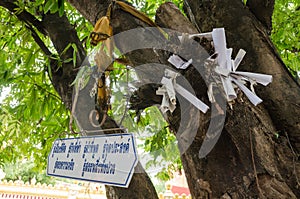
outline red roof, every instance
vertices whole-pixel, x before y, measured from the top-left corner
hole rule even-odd
[[[174,186],[174,184],[171,188],[172,193],[174,194],[178,193],[176,194],[182,195],[183,193],[187,195],[187,196],[191,194],[190,193],[189,188],[185,187]]]

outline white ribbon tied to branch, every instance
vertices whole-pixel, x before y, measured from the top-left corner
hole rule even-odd
[[[226,41],[225,32],[224,28],[218,28],[212,30],[212,35],[215,51],[218,55],[217,60],[218,65],[215,70],[221,77],[222,82],[227,99],[229,102],[237,98],[237,95],[234,89],[233,82],[242,91],[255,106],[262,102],[262,99],[255,94],[253,85],[257,83],[261,84],[265,86],[272,82],[272,76],[270,75],[256,73],[235,71],[238,67],[246,53],[244,50],[240,49],[235,59],[233,61],[231,58],[232,52],[232,48],[227,49],[226,45]],[[250,82],[250,86],[251,90],[250,90],[244,85],[246,81]]]
[[[175,110],[176,106],[176,92],[178,93],[187,100],[191,103],[197,108],[204,113],[206,113],[209,108],[208,106],[192,94],[187,90],[180,85],[176,83],[176,78],[179,74],[171,70],[167,69],[165,69],[165,75],[160,82],[164,85],[160,86],[156,92],[157,95],[162,95],[163,97],[161,107],[160,107],[163,113],[167,112],[168,110],[172,113]]]

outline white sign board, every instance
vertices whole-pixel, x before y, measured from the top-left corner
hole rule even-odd
[[[47,174],[51,176],[62,177],[80,180],[83,180],[102,183],[109,185],[123,187],[128,187],[136,165],[138,161],[134,138],[133,134],[108,134],[108,135],[88,137],[82,137],[67,139],[59,139],[55,141],[48,157]]]

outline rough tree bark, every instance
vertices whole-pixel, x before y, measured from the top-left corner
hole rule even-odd
[[[62,100],[68,109],[71,110],[73,89],[71,85],[75,78],[79,68],[86,57],[86,53],[81,41],[80,41],[74,28],[70,23],[66,16],[64,15],[60,17],[58,13],[52,14],[49,13],[43,14],[42,20],[39,20],[34,16],[25,10],[15,13],[19,9],[15,0],[2,0],[0,5],[16,15],[20,21],[25,22],[26,26],[31,32],[33,38],[50,61],[52,77],[49,75],[54,87],[60,96]],[[139,162],[135,169],[136,172],[133,176],[128,189],[117,187],[106,186],[107,197],[111,199],[127,199],[125,198],[139,199],[158,198],[156,191],[149,177],[140,163]],[[84,9],[86,13],[89,13],[90,9],[94,20],[92,23],[94,24],[99,16],[99,10],[101,10],[105,13],[109,3],[109,1],[102,3],[99,1],[91,1],[83,2],[82,0],[81,5],[83,9],[85,5],[89,5],[88,9]],[[57,52],[51,52],[43,42],[36,32],[36,30],[45,36],[50,38]],[[76,54],[76,66],[74,66],[72,62],[63,62],[63,61],[73,57],[73,47],[70,47],[66,52],[65,49],[70,44],[75,44],[78,50]],[[104,128],[109,128],[118,127],[115,121],[110,118],[109,117],[103,127]],[[62,65],[59,65],[57,58],[58,58],[62,61]]]
[[[273,75],[274,80],[272,84],[266,88],[257,87],[258,93],[264,100],[263,104],[255,107],[244,97],[236,101],[233,110],[227,110],[226,124],[221,137],[212,152],[204,159],[199,159],[198,153],[207,129],[209,116],[202,115],[198,119],[201,124],[196,137],[188,150],[181,157],[193,198],[297,198],[299,194],[299,183],[297,177],[299,173],[299,166],[297,153],[299,152],[299,121],[296,116],[299,115],[300,91],[298,86],[290,76],[268,37],[268,31],[274,2],[267,1],[271,4],[266,6],[266,14],[258,16],[260,6],[254,1],[249,2],[250,11],[240,0],[228,1],[219,0],[207,1],[185,1],[185,6],[192,25],[180,15],[178,11],[168,14],[175,9],[173,5],[167,4],[161,8],[157,16],[157,23],[163,27],[172,28],[180,31],[193,33],[200,30],[205,32],[217,27],[225,27],[229,46],[234,48],[234,55],[240,47],[247,51],[247,55],[239,70],[245,70]],[[99,18],[104,15],[107,2],[101,1],[70,1],[92,24]],[[115,33],[145,25],[125,12],[116,9],[113,16],[112,23]],[[161,52],[158,57],[152,50],[140,54],[140,56],[132,54],[128,56],[135,65],[149,62],[166,63],[167,55]],[[190,67],[184,74],[191,84],[199,98],[206,96],[206,87],[198,82],[204,82],[196,72]],[[177,129],[180,112],[176,111],[169,118],[170,125]],[[191,109],[187,116],[193,117],[195,109]],[[279,133],[281,137],[275,138],[274,133]],[[176,15],[179,20],[172,20]],[[177,133],[177,137],[182,136]]]
[[[243,96],[243,102],[237,101],[233,110],[227,110],[227,118],[225,128],[219,141],[213,151],[204,159],[199,159],[198,153],[207,128],[207,116],[202,115],[199,119],[201,125],[192,145],[182,156],[182,160],[192,194],[194,198],[222,197],[227,198],[296,198],[299,194],[296,177],[299,173],[299,165],[296,161],[294,153],[298,152],[299,136],[299,122],[295,116],[300,114],[297,105],[299,101],[299,88],[289,75],[273,47],[265,31],[269,27],[264,27],[259,16],[255,17],[240,1],[191,1],[187,1],[188,14],[194,13],[191,21],[196,23],[201,31],[210,31],[215,27],[225,27],[228,39],[228,45],[234,48],[235,52],[240,48],[245,49],[248,54],[240,69],[264,73],[273,75],[274,81],[269,88],[258,88],[258,94],[264,98],[264,104],[254,108]],[[161,16],[157,15],[157,21],[159,25],[184,32],[189,31],[193,32],[197,29],[186,28],[188,22],[184,18],[180,29],[178,20],[173,20],[175,14],[166,14],[170,8],[160,9]],[[130,21],[130,15],[120,12],[113,20],[115,33],[136,27],[135,23]],[[185,70],[185,76],[190,82],[199,97],[205,96],[205,89],[199,86],[199,82],[203,82],[193,69]],[[161,54],[161,59],[155,58],[152,53],[148,52],[147,56],[142,58],[133,56],[133,63],[138,64],[143,63],[148,60],[156,60],[161,64],[166,55]],[[180,113],[175,111],[169,119],[170,123],[176,128]],[[276,140],[274,134],[279,131],[282,136]],[[290,140],[295,151],[293,152],[289,145]],[[290,110],[291,105],[296,108]],[[193,116],[193,108],[190,115]]]
[[[257,93],[265,101],[260,105],[255,107],[243,96],[235,102],[233,110],[227,109],[225,127],[219,140],[212,152],[205,159],[199,159],[198,154],[209,123],[209,114],[194,118],[195,111],[192,107],[185,117],[189,117],[200,121],[200,126],[191,146],[183,154],[181,158],[193,198],[296,198],[300,196],[298,177],[300,173],[299,157],[300,147],[300,125],[298,117],[300,111],[299,107],[300,101],[300,91],[299,87],[289,74],[268,37],[268,31],[270,27],[270,17],[272,13],[274,1],[264,1],[263,7],[256,1],[249,1],[246,7],[240,0],[217,0],[205,1],[187,0],[185,4],[185,9],[191,23],[172,4],[168,3],[161,6],[157,13],[156,20],[160,26],[169,28],[184,32],[193,33],[201,31],[208,32],[217,27],[225,27],[228,45],[234,49],[234,55],[241,47],[248,52],[239,70],[264,73],[273,75],[273,82],[267,87],[257,87]],[[157,198],[150,182],[146,175],[144,179],[135,176],[128,190],[108,187],[108,198]],[[93,24],[104,14],[110,1],[102,0],[83,0],[79,1],[69,0],[69,2]],[[145,24],[127,13],[117,9],[113,12],[112,23],[115,34],[133,28],[146,26]],[[132,53],[128,55],[133,65],[154,62],[165,64],[170,53],[157,52],[150,49],[139,53]],[[185,71],[183,75],[189,81],[198,97],[208,103],[206,96],[206,87],[200,75],[191,67]],[[55,83],[57,90],[61,90],[67,97],[61,96],[69,103],[71,90],[68,86],[73,80],[76,71],[69,67],[64,69],[63,73],[55,74],[57,81],[63,81],[62,77],[67,78],[66,84]],[[179,111],[175,111],[168,119],[175,132],[178,127],[178,118],[183,117]],[[54,31],[51,38],[59,38],[59,32]],[[279,138],[275,138],[274,133],[279,133]],[[194,121],[190,120],[186,125],[188,126]],[[266,12],[262,14],[261,9],[265,8]],[[155,96],[152,91],[146,92]],[[51,26],[51,21],[48,21],[47,25]],[[152,103],[160,103],[155,99]],[[180,132],[175,135],[180,138]],[[149,95],[143,97],[150,99]],[[142,104],[143,99],[139,99]]]
[[[247,55],[241,67],[240,71],[248,71],[259,72],[273,75],[274,80],[270,87],[264,88],[258,87],[258,95],[263,97],[264,103],[254,108],[243,96],[243,102],[237,101],[232,110],[227,110],[227,117],[225,127],[217,144],[210,154],[204,159],[199,159],[198,153],[207,129],[206,116],[201,116],[200,120],[201,124],[197,135],[189,149],[182,156],[182,160],[191,192],[194,198],[295,198],[299,197],[299,183],[298,178],[300,170],[298,159],[299,145],[299,118],[295,117],[299,114],[300,90],[298,85],[291,77],[276,52],[266,33],[270,22],[261,23],[261,16],[255,16],[256,12],[251,13],[240,1],[191,1],[185,3],[188,16],[192,22],[196,22],[201,31],[208,32],[217,27],[225,27],[228,40],[228,46],[233,47],[235,54],[240,47],[247,51]],[[184,31],[189,29],[183,25],[173,24],[170,16],[175,16],[175,11],[170,11],[174,8],[163,6],[157,16],[157,21],[166,27]],[[205,95],[197,85],[198,80],[192,71],[186,71],[185,76],[193,86],[199,97]],[[254,5],[256,1],[251,1],[252,10],[260,6]],[[277,139],[273,136],[276,132],[282,135]],[[170,121],[177,119],[173,114],[174,119],[169,117]],[[265,15],[264,20],[271,17]],[[266,13],[271,15],[270,9]],[[272,11],[273,5],[269,5]]]
[[[259,16],[256,11],[259,6],[249,3],[250,10],[237,0],[228,2],[229,1],[186,1],[186,11],[194,25],[203,32],[210,31],[216,27],[225,27],[229,46],[234,48],[234,54],[240,48],[247,50],[247,55],[240,69],[264,73],[273,75],[274,81],[268,88],[257,87],[258,93],[264,100],[264,104],[255,107],[245,99],[236,102],[233,110],[227,110],[227,120],[221,137],[214,149],[205,159],[198,159],[198,153],[208,126],[207,122],[208,116],[201,115],[199,119],[201,125],[192,145],[182,156],[182,160],[193,198],[296,198],[299,194],[297,177],[299,173],[299,165],[297,161],[299,149],[299,122],[295,116],[299,115],[299,102],[300,94],[299,88],[289,75],[268,37],[266,30],[270,23],[269,19],[272,12],[273,4],[269,5],[265,15]],[[104,15],[108,2],[100,1],[70,1],[91,23],[95,23],[98,18]],[[157,21],[161,26],[191,33],[198,31],[182,18],[182,22],[172,19],[180,14],[163,15],[175,8],[170,5],[160,9],[161,16],[157,15]],[[146,25],[126,13],[116,9],[112,19],[112,23],[115,33]],[[129,56],[134,65],[150,62],[165,63],[166,54],[160,52],[159,57],[152,50],[138,54],[130,54]],[[199,82],[203,81],[192,68],[185,71],[184,75],[190,82],[200,99],[207,95],[205,86],[199,86]],[[179,127],[177,123],[180,113],[176,110],[169,120],[174,128]],[[281,133],[279,139],[275,139],[275,132]],[[193,108],[191,113],[185,117],[193,117]],[[289,143],[293,145],[293,151]]]

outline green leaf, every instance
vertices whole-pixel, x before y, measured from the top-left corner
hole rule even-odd
[[[75,67],[76,66],[76,62],[78,49],[76,45],[77,44],[72,43],[71,45],[73,48],[73,66]]]
[[[65,12],[64,1],[65,0],[58,0],[59,15],[60,17],[63,16],[64,12]]]
[[[52,9],[55,5],[57,3],[53,0],[48,0],[45,5],[44,8],[44,13],[46,13]]]
[[[69,49],[72,45],[72,43],[69,43],[64,49],[61,53],[61,55],[64,55],[65,54],[68,49],[69,51]]]
[[[69,58],[65,60],[64,59],[63,63],[69,63],[73,61],[73,58]]]
[[[53,14],[59,11],[58,5],[57,1],[54,0],[53,6],[51,7],[50,12],[52,14]]]

